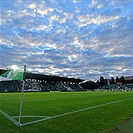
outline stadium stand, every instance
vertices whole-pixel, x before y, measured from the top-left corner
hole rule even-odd
[[[69,84],[69,87],[74,91],[84,91],[84,90],[80,85],[76,84]]]
[[[24,91],[31,92],[36,92],[40,91],[44,92],[57,91],[84,91],[84,87],[83,89],[79,84],[62,82],[63,81],[40,81],[33,79],[26,79],[25,84]],[[0,83],[0,92],[17,92],[21,91],[22,85],[22,81],[3,81],[1,82]],[[121,85],[115,84],[106,85],[99,87],[96,89],[94,90],[99,91],[133,91],[133,83],[129,83],[131,84],[125,84]]]
[[[119,84],[121,85],[115,84],[105,85],[97,88],[96,90],[99,91],[106,91],[104,90],[109,91],[133,91],[133,83],[129,83],[131,84]]]
[[[38,74],[26,72],[25,75],[26,75],[25,78],[26,76],[24,91],[30,92],[30,91],[34,92],[34,91],[38,92],[36,91],[49,91],[47,92],[52,91],[83,91],[82,87],[81,87],[77,85],[73,85],[77,88],[71,87],[73,86],[68,84],[72,83],[73,84],[78,84],[83,81],[85,80],[72,78],[64,77],[54,76],[50,75]],[[21,91],[22,85],[22,81],[1,81],[0,84],[0,92],[17,92]],[[5,70],[0,69],[0,74],[1,74],[7,71]]]
[[[50,75],[38,74],[26,72],[26,77],[24,91],[31,92],[38,92],[43,91],[41,92],[59,91],[87,91],[87,88],[86,90],[82,87],[80,85],[81,82],[84,82],[84,80],[80,79],[71,78],[55,76]],[[98,87],[97,89],[93,89],[93,90],[100,91],[133,91],[133,83],[127,83],[125,84],[110,84]],[[0,84],[0,92],[17,92],[21,91],[22,87],[22,81],[1,81]],[[7,70],[4,70],[0,69],[0,74],[4,73]],[[132,77],[128,78],[131,80]]]
[[[1,82],[0,83],[0,92],[15,92],[20,90],[21,87],[22,89],[22,82],[20,81],[3,81]]]
[[[64,83],[61,81],[38,81],[34,79],[26,79],[25,84],[24,91],[31,92],[37,92],[41,91],[45,92],[56,91],[83,91],[82,87],[81,87],[77,84],[72,84]],[[3,81],[1,82],[0,83],[0,92],[17,92],[21,91],[22,85],[22,81]]]

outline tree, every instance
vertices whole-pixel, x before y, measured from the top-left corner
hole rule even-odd
[[[106,79],[104,79],[104,85],[107,85],[108,84],[108,80]]]
[[[121,76],[120,79],[120,83],[121,81],[123,85],[125,81],[124,76]]]
[[[116,77],[116,83],[120,81],[118,77]]]
[[[101,75],[100,80],[100,85],[103,86],[104,84],[104,79]]]
[[[80,84],[83,88],[87,89],[92,90],[97,88],[97,84],[95,82],[91,81],[87,81],[87,82]]]
[[[100,88],[100,83],[98,79],[96,83],[98,88],[99,86]]]
[[[110,84],[115,84],[115,81],[113,77],[111,77],[111,81]]]

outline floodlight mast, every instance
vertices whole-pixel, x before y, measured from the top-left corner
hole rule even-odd
[[[25,79],[25,75],[26,69],[26,65],[24,65],[24,69],[23,80],[22,89],[22,93],[20,101],[20,105],[19,116],[19,126],[22,124],[20,123],[21,121],[22,110],[23,98],[24,93]]]

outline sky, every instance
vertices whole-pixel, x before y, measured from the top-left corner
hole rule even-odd
[[[68,77],[79,78],[87,80],[91,80],[96,81],[101,75],[105,78],[117,77],[124,76],[131,76],[133,71],[132,67],[133,61],[133,44],[133,34],[132,30],[133,26],[133,1],[131,0],[0,0],[0,68],[5,69],[13,65],[27,65],[27,70],[38,71],[44,73],[48,75],[57,75],[63,77]]]

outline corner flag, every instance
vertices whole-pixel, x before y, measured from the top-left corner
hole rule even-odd
[[[25,83],[25,79],[26,65],[23,66],[25,67],[19,67],[15,66],[14,69],[8,70],[4,73],[0,75],[0,81],[4,81],[19,80],[23,80],[22,89],[22,93],[20,101],[20,107],[19,114],[19,118],[18,123],[19,121],[18,126],[19,126],[22,124],[20,123],[21,119],[22,110],[23,96]]]
[[[24,67],[18,67],[15,69],[7,70],[6,72],[0,75],[0,81],[4,81],[17,80],[24,80],[25,76],[24,78]]]

